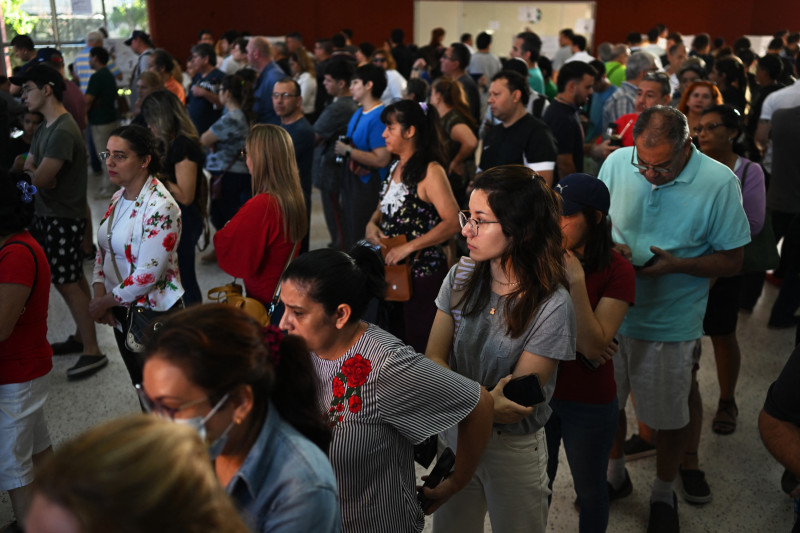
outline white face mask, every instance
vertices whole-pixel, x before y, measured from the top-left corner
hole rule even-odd
[[[213,461],[221,454],[227,442],[229,433],[235,423],[233,420],[231,422],[219,437],[212,442],[207,443],[207,435],[206,422],[219,411],[229,397],[229,393],[226,393],[205,417],[201,416],[183,419],[177,418],[173,419],[174,422],[191,426],[197,431],[202,440],[208,444],[210,457]]]

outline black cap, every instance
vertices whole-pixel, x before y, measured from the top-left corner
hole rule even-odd
[[[60,100],[66,88],[65,82],[60,73],[53,68],[42,64],[38,64],[32,66],[26,70],[19,76],[14,76],[9,78],[14,85],[22,86],[26,81],[31,81],[37,84],[37,86],[50,85],[53,89],[56,97]]]
[[[133,39],[139,38],[147,43],[147,44],[152,45],[152,40],[151,42],[150,37],[146,32],[139,30],[133,30],[131,37],[124,41],[124,45],[131,46]]]
[[[584,173],[575,173],[562,178],[554,188],[562,197],[562,215],[567,216],[575,214],[587,207],[595,209],[607,215],[610,203],[610,195],[608,189],[604,183],[595,177]]]

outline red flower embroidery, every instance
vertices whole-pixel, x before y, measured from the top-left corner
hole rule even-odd
[[[357,413],[361,410],[362,406],[362,401],[360,397],[356,395],[352,395],[349,400],[349,410],[353,413]]]
[[[132,276],[128,276],[122,283],[123,287],[130,286],[134,284],[134,282],[132,278]]]
[[[341,403],[339,403],[336,407],[336,411],[338,412],[342,412],[344,409],[344,405]]]
[[[334,377],[332,384],[333,388],[333,393],[334,397],[339,397],[345,395],[345,387],[343,381],[337,377]]]
[[[136,277],[136,283],[140,285],[144,285],[151,284],[155,282],[155,277],[153,273],[144,273],[146,274],[141,274]]]
[[[363,358],[360,354],[356,354],[355,356],[347,360],[343,365],[341,370],[347,380],[348,387],[353,388],[358,387],[364,384],[371,370],[371,362],[368,360]]]
[[[343,416],[338,416],[338,422],[341,422],[343,420]]]
[[[127,244],[124,246],[124,250],[125,256],[126,258],[129,263],[132,263],[131,246]]]
[[[177,241],[177,235],[174,233],[168,233],[164,239],[162,245],[166,251],[171,252],[174,248]]]
[[[106,212],[103,217],[104,220],[108,218],[115,206],[116,205],[112,202],[109,206]]]

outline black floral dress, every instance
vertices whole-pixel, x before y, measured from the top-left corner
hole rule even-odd
[[[391,181],[397,162],[392,167],[383,185],[380,206],[381,214],[381,229],[389,238],[404,234],[409,241],[419,237],[431,230],[436,225],[441,222],[441,218],[433,204],[421,200],[417,193],[417,185],[408,185],[403,182],[398,183]],[[440,245],[436,245],[421,250],[419,254],[413,253],[407,260],[413,261],[412,274],[414,278],[427,277],[446,267],[446,258]]]

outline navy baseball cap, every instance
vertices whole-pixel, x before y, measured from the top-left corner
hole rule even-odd
[[[60,100],[66,88],[64,79],[59,72],[52,67],[41,64],[36,64],[24,71],[21,75],[10,77],[10,81],[15,85],[22,86],[25,82],[30,81],[34,82],[37,86],[50,85],[53,89],[55,95]]]
[[[131,37],[124,41],[124,45],[131,46],[133,40],[138,38],[147,43],[152,44],[150,37],[146,32],[139,30],[133,30]]]
[[[562,198],[562,215],[567,216],[575,214],[587,207],[595,209],[607,215],[610,203],[610,194],[605,184],[595,177],[584,173],[573,173],[561,179],[554,189]]]

